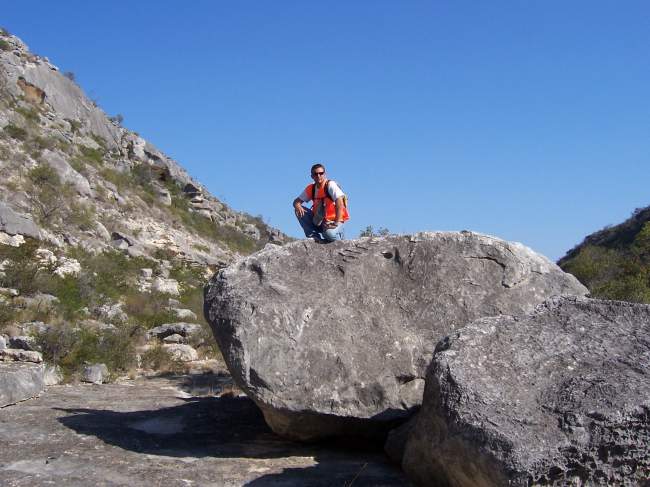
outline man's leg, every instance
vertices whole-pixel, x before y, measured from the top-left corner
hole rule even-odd
[[[305,211],[304,215],[300,218],[298,220],[304,232],[306,237],[320,240],[321,236],[317,227],[313,223],[313,215],[311,209],[304,207]]]
[[[330,241],[334,241],[338,239],[343,239],[344,235],[344,223],[342,223],[337,226],[333,228],[329,228],[323,231],[323,236],[325,240]]]

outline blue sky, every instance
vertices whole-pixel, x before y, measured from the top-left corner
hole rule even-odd
[[[650,4],[646,1],[423,1],[413,0],[245,1],[235,2],[196,0],[191,2],[113,0],[109,2],[32,0],[5,5],[0,24],[65,71],[75,72],[77,82],[110,115],[123,114],[124,124],[158,146],[232,207],[258,216],[292,236],[301,236],[289,204],[309,181],[310,164],[321,161],[349,195],[351,217],[346,234],[351,239],[369,224],[403,234],[424,230],[474,230],[523,243],[555,260],[593,231],[625,220],[636,207],[650,205]]]

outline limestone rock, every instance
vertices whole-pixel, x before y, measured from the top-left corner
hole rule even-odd
[[[428,373],[424,401],[404,454],[403,467],[418,485],[474,486],[479,485],[525,486],[530,485],[642,485],[650,470],[650,306],[574,297],[555,297],[542,304],[533,313],[520,317],[504,316],[478,319],[439,343]]]
[[[43,373],[43,366],[35,364],[25,363],[6,363],[0,362],[0,408],[28,399],[38,396],[44,390]]]
[[[179,334],[174,334],[170,335],[163,338],[163,342],[168,343],[184,343],[186,340],[186,338]]]
[[[85,366],[82,372],[81,381],[96,384],[101,384],[108,381],[109,375],[108,369],[106,365],[102,363],[98,364],[93,364]]]
[[[293,242],[282,247],[271,246],[215,274],[206,289],[205,312],[234,380],[261,408],[270,427],[279,434],[303,440],[349,433],[376,434],[395,420],[405,420],[420,403],[423,380],[436,342],[467,322],[482,316],[525,313],[551,295],[563,293],[586,294],[587,290],[574,277],[561,271],[556,265],[523,245],[469,232],[444,232],[336,242],[324,246],[308,241]]]
[[[157,292],[171,295],[176,296],[180,295],[179,285],[177,280],[173,279],[169,279],[160,277],[158,277],[153,280],[151,287],[152,290]]]
[[[36,224],[28,217],[17,213],[4,202],[0,201],[0,231],[10,235],[21,235],[38,239],[40,236],[40,230]]]
[[[47,386],[57,385],[63,382],[63,374],[59,366],[53,365],[44,365],[44,373],[43,377],[44,385]]]
[[[36,346],[35,339],[30,336],[14,336],[9,338],[9,348],[16,349],[31,351],[36,351]]]
[[[22,235],[10,235],[4,232],[0,232],[0,244],[15,247],[19,247],[26,242]]]
[[[173,308],[172,311],[175,314],[177,318],[182,319],[196,320],[197,316],[192,310],[188,309],[177,308]]]
[[[122,309],[122,305],[119,303],[112,304],[106,304],[93,308],[93,315],[100,320],[104,320],[110,322],[118,322],[123,323],[128,320],[128,316]]]
[[[7,348],[7,342],[4,336],[0,335],[0,351],[1,351]]]
[[[54,274],[62,278],[67,275],[71,275],[76,276],[81,272],[81,266],[79,262],[75,259],[63,257],[58,260],[58,267],[54,270]]]
[[[147,339],[157,338],[161,340],[169,336],[176,334],[180,335],[185,338],[189,337],[197,333],[201,330],[201,325],[192,323],[179,322],[177,323],[170,323],[157,326],[147,332]]]
[[[252,224],[245,224],[243,227],[243,232],[247,235],[256,240],[259,240],[261,236],[259,229],[254,225]]]
[[[3,296],[11,298],[16,297],[20,294],[18,290],[13,288],[4,288],[0,287],[0,296]]]
[[[54,169],[56,170],[60,177],[62,182],[71,184],[80,195],[90,197],[94,197],[94,193],[91,189],[88,180],[74,169],[60,154],[47,150],[45,150],[42,155],[43,160]]]
[[[6,361],[40,363],[43,361],[41,353],[36,351],[32,351],[20,349],[6,348],[4,350],[0,350],[0,361]]]
[[[189,362],[198,360],[198,354],[196,350],[192,347],[188,345],[184,344],[166,344],[162,346],[171,354],[173,359],[183,362]]]

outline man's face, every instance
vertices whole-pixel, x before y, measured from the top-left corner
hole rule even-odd
[[[321,184],[325,181],[325,170],[322,168],[317,168],[311,172],[311,176],[315,183],[320,185]]]

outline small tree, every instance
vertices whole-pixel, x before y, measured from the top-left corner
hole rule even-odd
[[[391,233],[387,228],[381,227],[376,231],[374,229],[372,225],[368,225],[365,229],[360,232],[359,237],[383,237],[387,236]]]
[[[27,175],[28,181],[28,194],[35,211],[39,216],[42,223],[49,223],[55,215],[61,212],[66,206],[68,200],[72,198],[72,190],[69,184],[63,184],[59,176],[54,168],[47,164],[40,164],[29,171]]]

